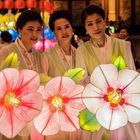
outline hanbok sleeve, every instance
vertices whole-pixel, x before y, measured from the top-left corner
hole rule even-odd
[[[2,69],[1,64],[2,66],[2,63],[4,60],[10,53],[8,49],[8,46],[1,48],[0,51],[0,69]]]
[[[89,59],[85,57],[84,54],[84,50],[81,50],[84,48],[79,48],[81,47],[77,48],[76,53],[76,59],[75,57],[76,63],[76,67],[83,68],[85,70],[85,74],[84,79],[81,83],[83,84],[81,85],[85,85],[89,83],[89,78],[90,80],[88,73],[88,69],[87,68],[85,59]]]
[[[129,42],[125,41],[122,43],[124,43],[124,47],[125,59],[127,66],[129,69],[136,70],[133,58],[131,50],[131,44]]]
[[[41,58],[41,64],[42,70],[47,76],[48,74],[48,68],[49,64],[48,66],[48,60],[47,56],[45,52],[43,52]]]

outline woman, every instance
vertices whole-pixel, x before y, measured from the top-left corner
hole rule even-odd
[[[76,49],[72,46],[71,41],[72,35],[73,37],[72,19],[71,15],[65,10],[57,10],[50,16],[49,25],[50,29],[54,32],[55,36],[56,36],[57,42],[54,48],[49,49],[51,50],[46,51],[46,53],[48,61],[48,76],[54,77],[57,76],[62,76],[68,70],[75,67],[75,51]],[[73,140],[77,140],[77,132],[70,133],[68,132],[62,132],[62,131],[54,135],[46,136],[46,140]]]
[[[18,66],[16,66],[20,69],[26,68],[30,69],[35,70],[38,72],[47,72],[47,68],[45,66],[45,60],[43,63],[43,58],[41,58],[41,56],[44,57],[46,56],[41,53],[33,49],[32,50],[32,46],[36,44],[40,38],[42,30],[43,21],[40,15],[37,11],[29,10],[22,12],[18,19],[16,23],[16,28],[20,35],[20,37],[16,39],[16,41],[12,44],[8,46],[1,49],[0,54],[0,61],[1,67],[3,61],[10,53],[14,52],[18,54]]]
[[[73,35],[72,20],[71,16],[67,11],[63,10],[57,10],[59,11],[55,11],[50,17],[49,24],[50,29],[54,32],[55,36],[56,36],[57,42],[54,48],[52,48],[48,51],[46,52],[48,60],[48,75],[52,77],[59,76],[57,75],[62,75],[68,70],[75,67],[75,48],[72,46],[71,41]]]
[[[84,45],[78,47],[76,51],[76,66],[85,68],[86,72],[86,76],[85,83],[86,85],[89,81],[89,76],[90,78],[91,74],[95,67],[101,64],[113,63],[116,58],[121,55],[123,57],[126,64],[129,69],[135,69],[130,47],[126,47],[125,45],[125,41],[116,38],[112,38],[105,34],[106,25],[105,20],[105,13],[103,9],[95,5],[91,5],[87,7],[82,11],[81,19],[86,29],[86,30],[90,37],[90,40],[84,43]],[[99,132],[93,133],[88,132],[84,131],[81,132],[81,140],[91,140],[98,139],[96,140],[105,139],[103,136],[105,134],[105,130],[103,127]],[[124,136],[128,136],[124,134],[124,133],[126,129],[120,129],[118,130],[114,131],[110,134],[113,140],[119,139],[117,140],[129,140]]]
[[[18,62],[16,66],[15,67],[19,69],[31,69],[36,71],[40,73],[44,72],[47,73],[47,65],[46,61],[43,60],[46,59],[44,54],[43,53],[33,49],[32,48],[33,45],[36,44],[39,39],[41,35],[43,22],[41,17],[39,13],[36,11],[31,10],[27,10],[27,11],[22,12],[18,19],[17,20],[16,24],[16,28],[20,35],[20,37],[16,39],[16,41],[12,44],[8,46],[4,47],[0,50],[0,61],[1,69],[5,68],[6,67],[3,62],[11,53],[16,53],[18,57]],[[14,138],[10,140],[28,140],[28,137],[23,137],[17,136]],[[0,137],[0,140],[8,140],[3,135],[1,139]],[[10,67],[12,66],[7,66]],[[22,134],[23,136],[23,133]]]

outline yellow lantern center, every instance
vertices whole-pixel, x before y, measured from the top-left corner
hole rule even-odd
[[[57,110],[59,111],[63,109],[63,99],[57,96],[58,97],[54,97],[51,102],[51,103],[56,109]]]
[[[117,105],[119,104],[122,98],[122,96],[120,92],[121,91],[114,90],[110,92],[109,92],[107,96],[108,97],[108,101],[112,104]]]
[[[21,102],[17,97],[14,92],[8,92],[4,97],[4,102],[5,106],[9,106],[14,107],[19,106]]]

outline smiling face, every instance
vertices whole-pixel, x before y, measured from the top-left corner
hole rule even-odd
[[[25,47],[29,46],[28,47],[28,48],[32,48],[32,46],[36,44],[40,38],[41,34],[42,28],[39,22],[37,21],[30,21],[26,23],[21,30],[19,30],[21,36],[21,40]]]
[[[87,32],[90,36],[91,38],[96,39],[100,39],[103,35],[104,37],[106,26],[106,24],[104,20],[99,14],[95,13],[94,14],[87,16],[86,20],[85,21],[85,27]]]
[[[57,19],[54,23],[54,32],[57,39],[60,44],[63,43],[70,43],[71,41],[71,39],[73,35],[73,31],[72,27],[70,23],[67,19],[61,18],[62,19]]]
[[[127,29],[121,29],[119,33],[119,38],[123,39],[127,38],[128,34]]]

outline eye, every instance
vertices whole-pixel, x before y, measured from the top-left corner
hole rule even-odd
[[[66,25],[65,28],[65,29],[70,28],[70,25]]]
[[[103,21],[101,20],[97,20],[96,23],[101,23]]]
[[[33,29],[31,28],[26,29],[29,31],[33,31]]]
[[[43,30],[39,28],[39,29],[36,30],[39,32],[41,32]]]
[[[56,31],[57,29],[58,31],[61,30],[61,27],[56,27]]]
[[[94,24],[92,23],[88,23],[87,26],[92,26]]]

